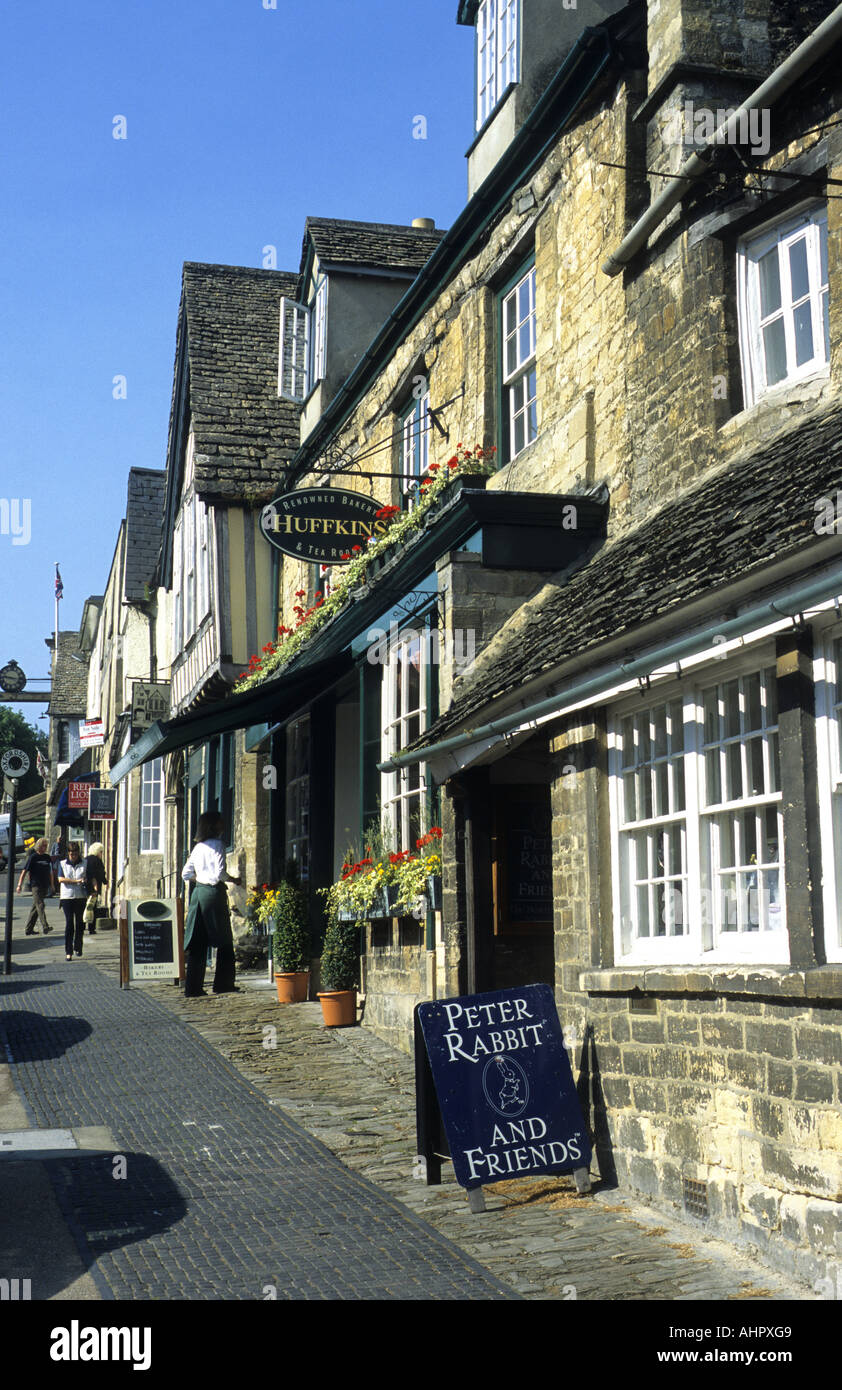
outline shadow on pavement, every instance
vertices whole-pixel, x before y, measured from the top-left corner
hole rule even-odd
[[[20,1064],[60,1057],[70,1048],[89,1036],[93,1031],[91,1025],[86,1019],[74,1016],[54,1016],[26,1011],[6,1011],[0,1014],[0,1038],[6,1043],[10,1060],[15,1064]]]
[[[15,1194],[3,1240],[5,1265],[0,1274],[31,1279],[33,1298],[40,1302],[62,1296],[64,1289],[76,1290],[99,1256],[164,1232],[183,1218],[187,1207],[178,1189],[157,1162],[146,1154],[130,1152],[75,1151],[41,1161],[32,1159],[0,1165],[0,1193]],[[148,1292],[117,1292],[117,1297],[155,1297],[151,1284]],[[101,1294],[108,1298],[113,1291],[103,1283],[101,1272],[93,1271]],[[87,1297],[96,1296],[90,1283]]]

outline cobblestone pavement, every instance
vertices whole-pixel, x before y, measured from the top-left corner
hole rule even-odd
[[[27,944],[26,965],[0,984],[3,1010],[1,1027],[15,1080],[35,1127],[50,1129],[105,1125],[119,1147],[118,1154],[73,1152],[45,1160],[60,1206],[106,1298],[170,1300],[233,1299],[474,1300],[512,1299],[518,1296],[425,1223],[340,1161],[257,1091],[199,1035],[142,990],[122,991],[91,964],[100,943],[86,942],[86,960],[41,962],[41,955],[56,957],[55,945],[42,939],[40,952]]]
[[[71,1081],[61,1107],[52,1097],[37,1054],[27,1064],[26,1093],[41,1105],[37,1123],[57,1125],[59,1110],[79,1124],[106,1124],[138,1154],[138,1193],[154,1191],[158,1168],[173,1186],[160,1231],[130,1231],[113,1192],[120,1184],[102,1176],[89,1200],[73,1199],[71,1160],[53,1164],[74,1220],[91,1226],[100,1266],[110,1271],[117,1297],[139,1297],[137,1280],[156,1278],[154,1297],[177,1298],[183,1259],[193,1260],[189,1297],[262,1297],[262,1286],[284,1278],[282,1262],[288,1251],[301,1280],[284,1297],[501,1297],[500,1285],[483,1289],[475,1266],[453,1266],[454,1246],[523,1298],[559,1300],[813,1300],[813,1291],[762,1266],[753,1256],[705,1235],[703,1226],[666,1216],[607,1188],[579,1198],[568,1179],[513,1182],[485,1189],[488,1211],[473,1216],[447,1167],[441,1187],[430,1187],[412,1175],[416,1164],[413,1061],[361,1028],[325,1030],[318,1003],[281,1007],[263,978],[241,977],[242,993],[187,1001],[169,982],[116,991],[117,942],[112,932],[86,943],[86,962],[65,966],[50,939],[32,951],[33,965],[54,954],[68,982],[50,1011],[56,1019],[72,1014],[95,1024],[101,1050],[95,1076],[86,1068],[84,1088]],[[458,1292],[407,1292],[408,1284],[390,1278],[386,1296],[361,1277],[360,1292],[337,1293],[342,1278],[323,1252],[321,1266],[314,1232],[326,1231],[331,1252],[343,1251],[343,1239],[376,1220],[392,1220],[408,1209],[426,1224],[407,1233],[407,1254],[422,1249],[428,1223],[448,1242],[448,1266],[437,1270]],[[307,1146],[296,1125],[333,1152],[347,1169],[368,1181],[349,1221],[349,1194],[337,1175],[290,1168]],[[59,994],[35,971],[17,1006],[29,1011]],[[136,1028],[143,1027],[146,1104],[139,1107],[128,1069],[137,1065]],[[111,1232],[96,1227],[98,1204],[111,1193],[115,1224]],[[230,1283],[214,1283],[202,1251],[213,1251],[210,1264],[230,1271]],[[299,1226],[289,1220],[288,1203],[300,1199],[304,1216]],[[76,1057],[66,1025],[50,1024],[53,1046],[62,1033]],[[380,1210],[368,1184],[376,1186],[387,1206]],[[164,1051],[180,1063],[166,1071]]]

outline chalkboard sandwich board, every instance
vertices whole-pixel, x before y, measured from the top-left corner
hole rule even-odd
[[[170,979],[178,975],[176,899],[155,899],[133,900],[128,900],[128,979],[136,980]]]
[[[471,1193],[486,1183],[542,1175],[575,1174],[578,1190],[587,1190],[592,1147],[581,1111],[551,986],[537,984],[420,1004],[417,1013],[457,1181]],[[419,1147],[423,1147],[420,1131],[432,1132],[432,1125],[421,1126],[419,1109]]]

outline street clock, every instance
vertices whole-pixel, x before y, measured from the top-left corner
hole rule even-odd
[[[26,687],[26,675],[15,660],[11,660],[0,671],[0,689],[7,693],[19,693]]]

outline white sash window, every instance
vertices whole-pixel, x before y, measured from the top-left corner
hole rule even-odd
[[[742,242],[738,254],[738,299],[741,354],[745,402],[748,407],[781,382],[798,380],[816,372],[829,362],[829,310],[827,216],[825,208],[817,208],[794,217]]]

